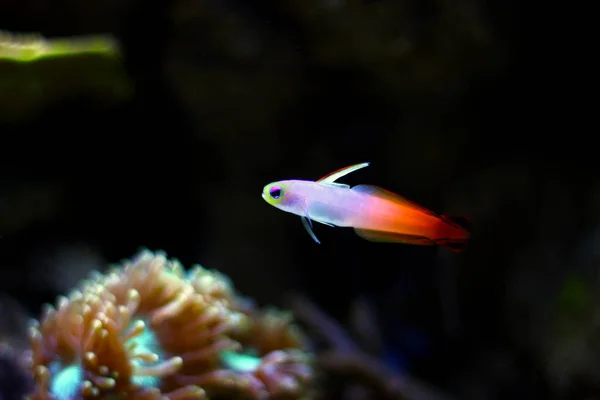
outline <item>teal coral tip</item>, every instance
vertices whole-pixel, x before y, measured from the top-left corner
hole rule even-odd
[[[133,349],[131,353],[132,359],[132,363],[136,368],[133,370],[139,370],[143,368],[159,364],[164,361],[162,355],[160,345],[154,333],[151,329],[146,328],[142,334],[130,340],[128,344],[132,346]],[[133,375],[132,380],[134,383],[144,387],[159,387],[160,383],[160,379],[156,376],[152,376]],[[142,358],[137,358],[135,357],[143,354],[153,354],[157,356],[155,362],[146,362],[142,361]],[[132,328],[136,324],[143,321],[139,320],[132,324]]]
[[[261,363],[261,358],[257,357],[247,354],[238,353],[233,351],[223,351],[221,354],[221,358],[224,365],[229,368],[239,372],[252,372],[256,371],[259,367]]]
[[[69,400],[74,398],[78,395],[79,388],[82,382],[83,376],[82,368],[78,365],[70,365],[65,367],[64,368],[60,362],[55,362],[51,364],[50,369],[53,377],[50,386],[50,391],[57,400]]]

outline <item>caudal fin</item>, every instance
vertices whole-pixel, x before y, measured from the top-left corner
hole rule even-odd
[[[462,252],[466,247],[471,234],[471,221],[469,217],[461,215],[442,215],[441,219],[451,227],[443,229],[446,235],[440,235],[447,238],[438,239],[434,242],[439,245],[449,249],[454,252]]]
[[[446,222],[468,233],[471,231],[471,221],[468,216],[460,215],[442,215],[441,218]]]

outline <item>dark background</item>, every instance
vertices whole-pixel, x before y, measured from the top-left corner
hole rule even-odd
[[[368,302],[377,316],[384,339],[385,361],[459,398],[589,398],[598,392],[597,280],[600,188],[586,130],[564,128],[565,112],[556,103],[568,103],[571,98],[557,96],[562,81],[548,72],[553,62],[536,58],[548,44],[532,26],[520,2],[467,0],[457,1],[265,1],[254,4],[241,1],[28,1],[0,3],[0,28],[15,32],[38,32],[48,37],[113,33],[123,46],[123,68],[134,93],[128,98],[100,96],[92,90],[48,95],[22,102],[23,116],[3,112],[0,128],[0,264],[3,270],[0,289],[37,316],[42,302],[52,302],[91,270],[133,256],[140,247],[164,251],[188,265],[196,263],[228,273],[239,291],[263,304],[279,304],[290,290],[304,293],[331,315],[345,322],[357,299]],[[264,184],[281,179],[316,179],[340,167],[369,160],[372,166],[343,178],[347,184],[378,184],[436,211],[471,216],[474,236],[467,250],[458,256],[443,249],[368,243],[347,229],[315,226],[321,245],[312,242],[298,218],[270,207],[259,197]],[[72,77],[57,70],[55,80],[68,82]],[[10,104],[9,94],[1,93],[3,105]]]

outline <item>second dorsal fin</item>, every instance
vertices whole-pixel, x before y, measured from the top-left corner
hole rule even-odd
[[[388,200],[392,202],[405,205],[418,210],[424,213],[434,216],[439,217],[438,214],[402,196],[377,186],[361,184],[361,185],[353,186],[351,190],[354,191],[367,194]]]

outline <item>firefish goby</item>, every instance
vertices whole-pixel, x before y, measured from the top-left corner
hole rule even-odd
[[[312,220],[328,226],[352,227],[360,237],[373,242],[389,242],[419,245],[440,245],[456,252],[462,251],[471,235],[465,223],[469,222],[468,217],[443,215],[431,211],[399,195],[376,186],[363,184],[352,187],[348,185],[336,182],[336,180],[350,173],[368,166],[368,161],[340,169],[329,174],[316,181],[296,180],[285,180],[270,183],[263,188],[262,197],[269,204],[281,210],[300,216],[304,227],[314,241],[320,243],[313,231]]]

